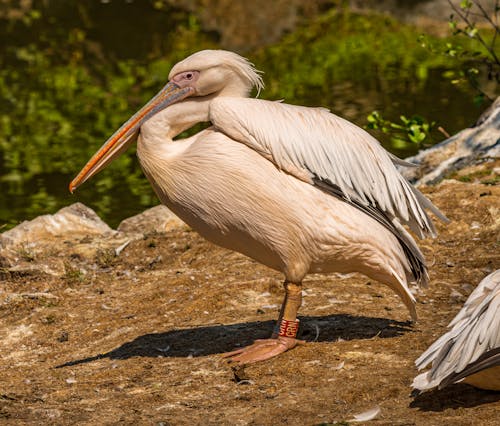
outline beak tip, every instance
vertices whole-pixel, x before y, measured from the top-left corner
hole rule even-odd
[[[69,184],[69,188],[68,188],[70,193],[73,194],[75,189],[76,189],[76,187],[73,182],[73,181]]]

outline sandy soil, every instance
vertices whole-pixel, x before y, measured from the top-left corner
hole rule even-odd
[[[72,244],[59,241],[43,255],[22,254],[33,264],[41,264],[56,256],[64,257],[65,273],[57,277],[33,269],[14,272],[0,266],[0,336],[1,340],[0,424],[13,424],[296,425],[345,424],[353,415],[379,405],[382,413],[372,424],[403,425],[495,425],[500,420],[500,393],[480,391],[466,385],[455,385],[447,389],[412,398],[410,384],[416,373],[413,360],[444,330],[474,287],[486,274],[499,267],[498,242],[500,219],[500,190],[484,172],[471,172],[460,181],[450,180],[424,191],[453,220],[449,226],[438,224],[439,238],[420,242],[430,265],[431,287],[418,295],[419,323],[410,325],[405,308],[389,289],[358,274],[347,277],[310,275],[305,282],[304,304],[301,310],[302,336],[308,342],[277,358],[234,370],[219,354],[270,334],[282,296],[281,276],[240,255],[213,246],[188,229],[145,235],[143,239],[130,243],[118,256],[101,250],[88,258],[74,251]]]

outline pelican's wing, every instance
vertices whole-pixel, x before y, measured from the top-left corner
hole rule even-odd
[[[477,287],[471,294],[461,310],[449,325],[450,330],[433,343],[415,362],[419,370],[424,368],[432,362],[431,370],[416,377],[413,383],[413,387],[421,390],[430,389],[444,383],[451,383],[449,378],[454,377],[459,380],[466,376],[457,374],[466,371],[477,372],[478,365],[487,368],[488,362],[474,364],[486,353],[495,354],[494,350],[500,348],[500,269],[483,279]]]
[[[485,353],[475,361],[470,364],[463,370],[458,373],[453,372],[447,377],[442,380],[439,387],[443,388],[451,384],[456,383],[474,374],[490,369],[489,376],[486,376],[487,384],[487,389],[491,389],[493,375],[498,374],[498,370],[494,367],[500,367],[500,346],[494,349]],[[496,380],[498,383],[498,376],[496,376]]]
[[[362,129],[322,108],[311,108],[255,99],[222,97],[211,102],[209,118],[215,127],[232,138],[247,145],[274,163],[281,169],[311,184],[325,183],[340,191],[346,199],[365,206],[373,207],[385,213],[390,218],[398,218],[420,236],[435,235],[434,226],[424,210],[429,209],[442,219],[447,220],[432,203],[417,190],[399,173],[394,165],[404,163],[392,156],[372,137]]]

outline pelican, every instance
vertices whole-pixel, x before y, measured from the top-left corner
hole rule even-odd
[[[285,296],[276,327],[270,339],[259,340],[250,346],[225,354],[231,362],[248,363],[265,360],[303,343],[296,339],[298,326],[297,313],[301,303],[302,282],[307,273],[351,272],[357,271],[392,288],[400,297],[410,312],[412,319],[416,319],[415,300],[409,289],[410,281],[425,286],[429,279],[424,259],[414,240],[402,225],[407,225],[420,237],[435,236],[435,228],[425,209],[446,220],[436,207],[400,175],[394,164],[410,165],[386,152],[377,141],[362,129],[322,108],[312,108],[250,98],[251,89],[263,89],[263,82],[259,73],[249,61],[235,53],[221,50],[205,50],[193,54],[175,65],[170,72],[168,83],[141,109],[119,128],[94,155],[70,184],[71,192],[107,165],[136,140],[140,165],[162,203],[209,241],[240,253],[284,274]],[[173,140],[176,136],[200,122],[210,122],[211,126],[188,139]]]
[[[433,343],[415,362],[420,371],[432,362],[432,369],[415,377],[412,386],[419,391],[426,391],[437,387],[440,389],[454,383],[461,382],[483,389],[500,391],[500,270],[496,270],[481,281],[471,294],[461,310],[448,326],[450,330]]]

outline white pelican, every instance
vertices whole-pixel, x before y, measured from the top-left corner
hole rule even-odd
[[[452,328],[437,340],[415,361],[419,371],[432,362],[432,369],[415,377],[412,387],[423,392],[437,387],[441,389],[451,384],[459,382],[467,383],[479,388],[500,391],[500,269],[485,277],[471,294],[461,310],[447,327]]]
[[[410,280],[425,286],[428,276],[424,259],[413,239],[401,224],[406,224],[421,237],[435,234],[434,226],[424,210],[429,209],[442,219],[447,220],[436,207],[398,173],[393,163],[409,165],[385,151],[378,142],[362,129],[322,108],[311,108],[248,98],[251,88],[261,89],[263,85],[260,75],[248,61],[235,53],[219,50],[206,50],[195,53],[174,66],[169,75],[169,81],[158,94],[111,136],[70,184],[70,192],[108,164],[136,140],[138,157],[143,170],[161,201],[184,221],[211,242],[244,254],[284,274],[285,297],[273,337],[227,355],[235,362],[246,363],[267,359],[295,346],[298,326],[297,312],[301,303],[301,282],[307,273],[358,271],[391,287],[403,301],[415,320],[415,300],[408,287]],[[199,122],[210,122],[212,126],[187,139],[173,140],[177,135]]]

